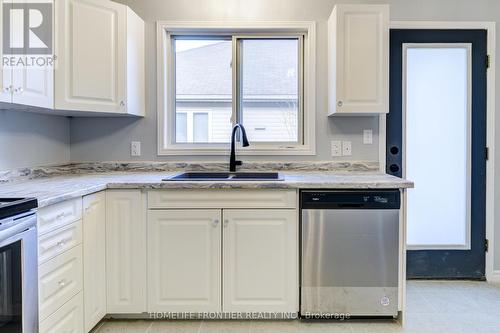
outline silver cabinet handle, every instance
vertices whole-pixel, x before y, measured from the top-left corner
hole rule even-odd
[[[60,241],[56,244],[60,247],[64,247],[66,245],[66,241],[64,240]]]
[[[218,225],[219,223],[219,219],[215,219],[215,221],[214,219],[212,223],[214,227]]]
[[[61,288],[65,286],[66,286],[66,281],[64,278],[62,281],[61,279],[58,283],[58,284]]]

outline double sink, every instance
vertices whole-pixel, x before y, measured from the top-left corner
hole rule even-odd
[[[166,181],[280,181],[284,179],[279,173],[275,172],[186,172],[164,179]]]

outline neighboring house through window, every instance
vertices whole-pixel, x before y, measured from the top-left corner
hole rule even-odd
[[[160,70],[159,91],[159,154],[184,154],[197,152],[209,154],[226,154],[232,128],[236,122],[245,125],[251,146],[241,153],[254,154],[314,154],[314,82],[310,82],[314,76],[314,60],[310,60],[315,26],[311,23],[267,28],[263,26],[255,27],[251,25],[221,28],[177,25],[159,22],[159,66]]]

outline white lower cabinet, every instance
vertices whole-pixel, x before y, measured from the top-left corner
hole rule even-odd
[[[83,297],[81,292],[71,299],[55,312],[43,321],[41,323],[39,329],[39,333],[80,333],[84,332],[83,323]]]
[[[146,229],[145,212],[146,214],[145,195],[139,190],[120,190],[107,190],[106,195],[106,246],[107,314],[134,314],[146,312]]]
[[[179,312],[187,311],[200,312],[219,312],[221,308],[221,262],[220,258],[221,248],[221,210],[166,210],[148,211],[148,265],[149,269],[148,284],[148,312],[166,312],[170,311]]]
[[[83,261],[84,283],[84,324],[86,332],[90,331],[106,314],[106,262],[105,258],[106,252],[106,230],[105,226],[106,218],[106,197],[105,192],[100,192],[83,197]]]
[[[265,312],[296,313],[298,309],[298,246],[297,213],[296,209],[198,209],[164,210],[148,210],[148,312]]]
[[[298,312],[298,254],[297,215],[295,210],[251,210],[224,210],[223,245],[224,266],[223,307],[224,312]]]
[[[82,247],[79,245],[39,266],[39,319],[43,320],[53,313],[82,290]]]

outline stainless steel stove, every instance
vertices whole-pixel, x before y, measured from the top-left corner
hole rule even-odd
[[[19,333],[33,333],[38,332],[38,298],[37,245],[36,216],[37,200],[24,198],[0,198],[0,332]]]

